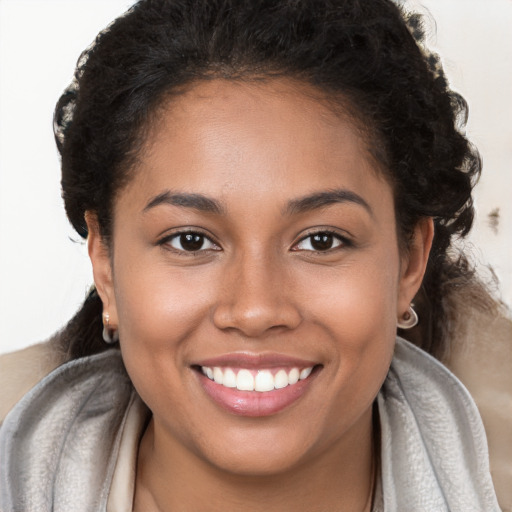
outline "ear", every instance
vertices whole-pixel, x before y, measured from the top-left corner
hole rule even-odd
[[[87,211],[85,214],[85,219],[88,229],[88,253],[92,264],[94,281],[98,293],[103,303],[103,311],[109,313],[109,323],[111,327],[116,328],[118,324],[118,317],[114,292],[112,267],[111,264],[110,252],[101,235],[97,216],[94,212]]]
[[[425,217],[418,222],[414,230],[413,239],[406,255],[402,260],[397,305],[397,318],[401,318],[407,310],[420,287],[425,273],[434,234],[433,218]]]

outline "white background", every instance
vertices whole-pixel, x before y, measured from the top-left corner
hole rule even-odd
[[[52,112],[59,95],[71,80],[76,61],[81,51],[92,42],[97,32],[131,4],[130,0],[0,0],[0,354],[43,340],[64,325],[78,307],[93,280],[84,245],[68,224],[61,201],[59,163],[52,132]],[[424,0],[420,9],[435,20],[431,28],[430,45],[442,55],[446,71],[454,89],[462,93],[470,103],[469,135],[484,157],[484,175],[476,190],[477,219],[470,250],[474,260],[484,272],[490,264],[501,282],[501,296],[508,305],[512,305],[512,158],[512,0]],[[488,216],[497,208],[499,212],[499,223],[494,229]]]

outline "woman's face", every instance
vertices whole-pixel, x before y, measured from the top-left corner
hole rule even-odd
[[[306,86],[281,79],[262,83],[238,83],[216,80],[198,84],[166,105],[150,135],[131,182],[123,189],[115,203],[112,260],[102,246],[93,221],[89,217],[91,254],[97,286],[113,326],[118,326],[124,362],[137,391],[153,412],[155,444],[174,446],[219,468],[244,474],[268,474],[286,470],[326,453],[348,453],[368,434],[372,403],[386,375],[393,354],[397,316],[405,311],[420,282],[428,250],[428,228],[416,229],[417,239],[407,257],[401,257],[398,248],[392,190],[372,161],[365,143],[350,119],[334,112]]]

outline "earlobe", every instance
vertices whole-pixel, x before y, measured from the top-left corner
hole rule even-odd
[[[118,326],[117,314],[113,283],[111,262],[109,250],[102,238],[96,214],[87,210],[85,217],[88,229],[88,236],[87,240],[88,248],[88,253],[92,264],[94,281],[98,293],[103,303],[104,312],[108,313],[111,325]]]
[[[402,318],[408,311],[413,299],[420,287],[426,270],[434,233],[433,219],[429,217],[425,217],[420,220],[415,227],[412,241],[407,256],[404,260],[400,279],[398,300],[397,307],[397,318]]]

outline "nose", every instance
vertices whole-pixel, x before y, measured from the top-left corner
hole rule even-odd
[[[263,337],[271,331],[295,329],[301,322],[302,318],[294,297],[290,280],[290,273],[286,269],[267,258],[253,257],[246,255],[229,264],[223,278],[222,289],[213,313],[213,321],[217,328],[224,330],[232,330],[237,331],[245,337],[254,338]]]

